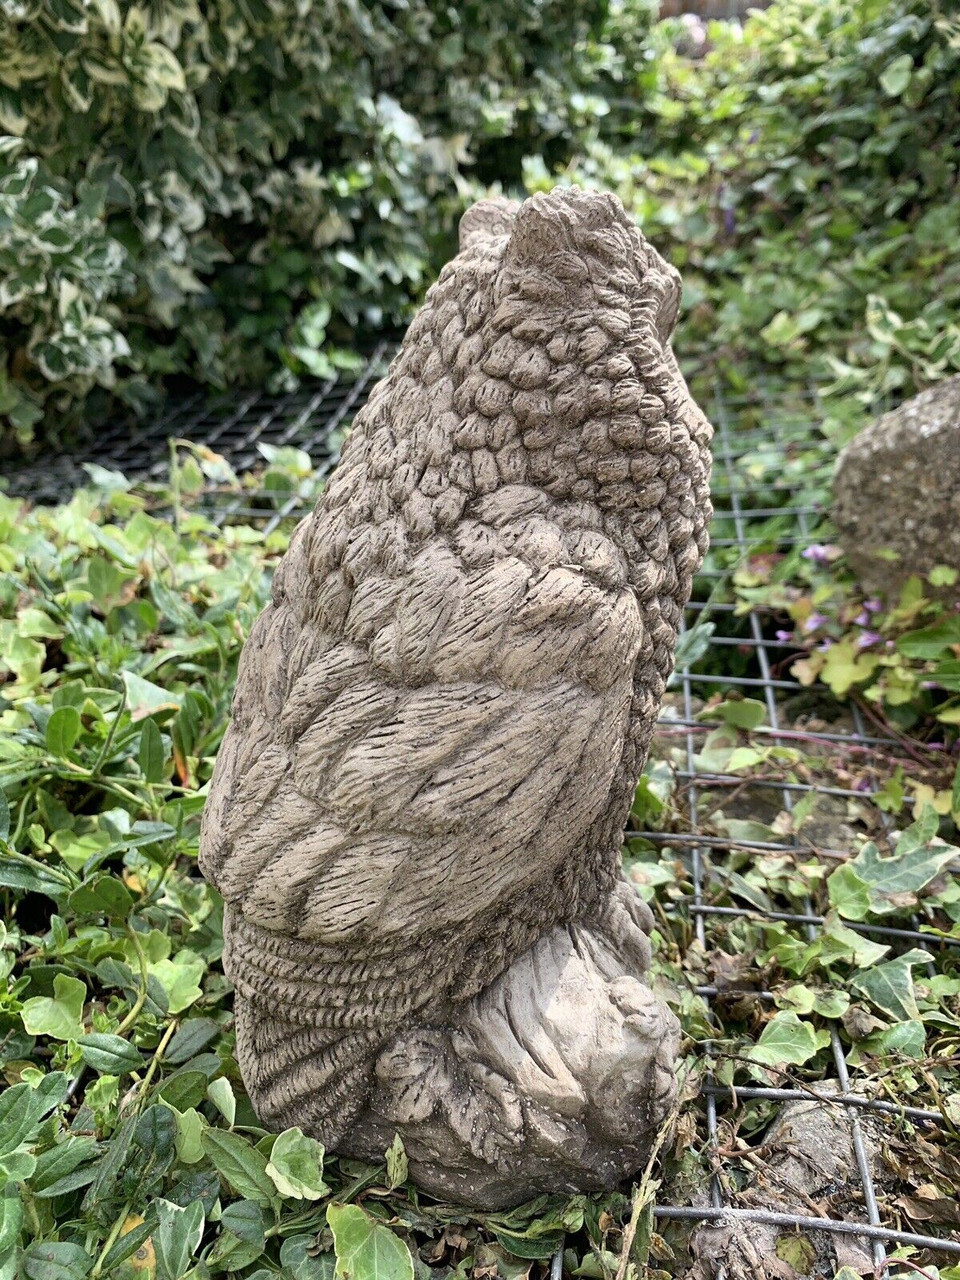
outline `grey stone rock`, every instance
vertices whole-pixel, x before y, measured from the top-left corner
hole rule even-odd
[[[692,400],[668,344],[679,305],[679,277],[646,242],[614,197],[573,190],[477,205],[463,217],[460,252],[435,283],[388,372],[357,419],[338,469],[312,515],[297,528],[242,657],[235,698],[204,814],[200,867],[225,897],[225,968],[235,984],[238,1060],[257,1113],[271,1126],[299,1125],[339,1152],[376,1161],[399,1131],[416,1181],[431,1194],[492,1209],[543,1192],[607,1188],[643,1163],[674,1094],[678,1023],[649,988],[651,914],[621,877],[620,837],[669,673],[681,614],[707,543],[710,427]]]
[[[867,427],[840,452],[835,475],[833,516],[840,544],[866,592],[892,598],[911,574],[925,575],[938,564],[960,569],[960,379],[959,375],[932,386]],[[939,594],[960,600],[960,588],[953,587]]]

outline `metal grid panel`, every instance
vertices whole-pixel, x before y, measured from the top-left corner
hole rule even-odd
[[[723,859],[736,852],[811,854],[795,835],[776,841],[732,838],[707,831],[705,805],[717,791],[742,789],[745,778],[698,770],[698,747],[711,725],[696,717],[703,699],[716,691],[738,690],[764,702],[771,742],[803,745],[825,758],[848,756],[881,763],[888,774],[902,753],[898,741],[870,731],[856,706],[849,726],[810,728],[789,723],[784,700],[799,689],[786,670],[791,649],[776,638],[770,619],[754,609],[744,615],[722,591],[730,568],[761,548],[781,552],[811,542],[820,511],[805,489],[810,472],[830,457],[810,446],[810,423],[817,406],[808,396],[789,404],[761,399],[736,402],[715,393],[708,408],[716,428],[713,494],[716,512],[710,557],[697,581],[685,622],[689,629],[709,615],[715,626],[706,658],[733,648],[744,669],[740,675],[711,671],[703,659],[678,669],[671,684],[673,702],[659,722],[659,743],[680,748],[675,777],[685,799],[686,832],[628,831],[654,848],[668,846],[690,871],[690,897],[667,907],[667,919],[689,927],[704,953],[716,940],[713,932],[737,921],[764,920],[788,926],[812,940],[824,922],[811,901],[763,910],[738,904],[723,873]],[[858,1094],[835,1026],[830,1045],[834,1080],[828,1097],[811,1088],[736,1087],[735,1092],[708,1076],[701,1091],[709,1178],[709,1204],[657,1204],[657,1219],[729,1224],[737,1220],[856,1236],[869,1241],[878,1275],[887,1268],[887,1249],[903,1244],[960,1257],[960,1239],[915,1235],[883,1220],[861,1126],[863,1114],[925,1127],[942,1123],[940,1113]],[[242,487],[207,488],[193,503],[217,525],[254,522],[268,532],[307,513],[337,457],[337,432],[349,424],[394,349],[385,341],[374,350],[356,383],[327,382],[284,395],[254,393],[213,401],[196,396],[177,403],[153,426],[102,434],[95,450],[11,477],[11,489],[42,501],[61,501],[69,488],[85,479],[81,464],[90,461],[149,481],[161,478],[169,464],[169,438],[189,440],[222,453],[240,474],[262,463],[259,445],[290,445],[309,452],[317,469],[310,484],[295,492],[271,493],[254,473],[245,475]],[[740,1207],[730,1201],[720,1147],[720,1122],[754,1099],[785,1103],[821,1096],[825,1105],[842,1107],[849,1123],[856,1164],[856,1196],[862,1207],[854,1219],[838,1220]],[[772,794],[786,814],[809,791],[836,799],[870,799],[839,780],[803,782],[788,778],[750,780],[751,792]],[[848,927],[901,948],[960,945],[957,939],[933,937],[912,920],[907,928],[848,922]],[[758,459],[776,462],[777,474],[757,488],[750,470]],[[692,988],[712,1009],[723,992],[714,984]],[[815,855],[828,861],[848,857],[849,850],[818,847]],[[773,992],[750,991],[752,998],[770,1004]],[[553,1278],[560,1276],[562,1252],[554,1258]]]

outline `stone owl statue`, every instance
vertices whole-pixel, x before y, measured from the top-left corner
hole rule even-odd
[[[335,475],[278,566],[271,598],[243,650],[232,716],[217,761],[203,821],[200,866],[225,899],[225,969],[235,984],[238,1061],[258,1115],[273,1127],[298,1125],[338,1152],[377,1161],[399,1132],[416,1182],[434,1196],[490,1209],[515,1204],[536,1194],[608,1188],[642,1164],[674,1094],[678,1023],[648,987],[650,913],[621,876],[620,838],[672,664],[679,622],[707,543],[710,426],[691,398],[668,343],[679,311],[680,279],[633,226],[616,197],[569,188],[516,203],[483,200],[462,218],[459,255],[442,270],[387,373],[357,418]]]

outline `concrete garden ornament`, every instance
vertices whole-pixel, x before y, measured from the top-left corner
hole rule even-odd
[[[298,1125],[336,1151],[376,1161],[400,1133],[415,1181],[432,1195],[493,1209],[540,1193],[606,1188],[642,1165],[674,1094],[678,1023],[647,986],[652,916],[620,873],[621,835],[671,666],[679,621],[707,543],[710,426],[690,397],[669,345],[680,298],[680,277],[645,241],[614,197],[568,189],[514,203],[484,200],[462,218],[459,255],[442,271],[390,368],[358,417],[335,476],[277,568],[272,595],[243,652],[231,723],[220,751],[204,819],[200,866],[225,898],[225,969],[236,985],[237,1055],[258,1115],[273,1127]]]

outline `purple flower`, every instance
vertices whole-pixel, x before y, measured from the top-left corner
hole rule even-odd
[[[819,652],[827,652],[831,648],[832,648],[835,642],[831,639],[826,639],[816,645],[816,650]]]
[[[883,638],[880,634],[874,631],[863,631],[856,640],[856,644],[857,648],[862,649],[870,647],[881,642]]]
[[[872,614],[880,611],[882,606],[880,599],[873,598],[864,602],[863,609],[868,613]]]
[[[840,554],[839,548],[832,544],[812,544],[801,552],[802,557],[816,564],[824,565],[828,564]]]
[[[802,624],[802,630],[806,633],[810,633],[819,629],[827,625],[829,621],[827,617],[817,612],[812,612]]]
[[[853,789],[859,792],[865,792],[871,790],[871,784],[868,778],[860,778],[855,783]]]
[[[922,681],[920,687],[924,690],[938,690],[942,687],[939,682],[932,680],[925,680],[927,681]],[[928,746],[932,746],[934,744],[927,744]]]
[[[869,626],[870,620],[870,613],[864,608],[854,619],[855,624],[862,627],[866,627]]]
[[[792,642],[794,637],[793,631],[780,629],[775,632],[775,637],[777,641],[784,644],[788,644]]]

